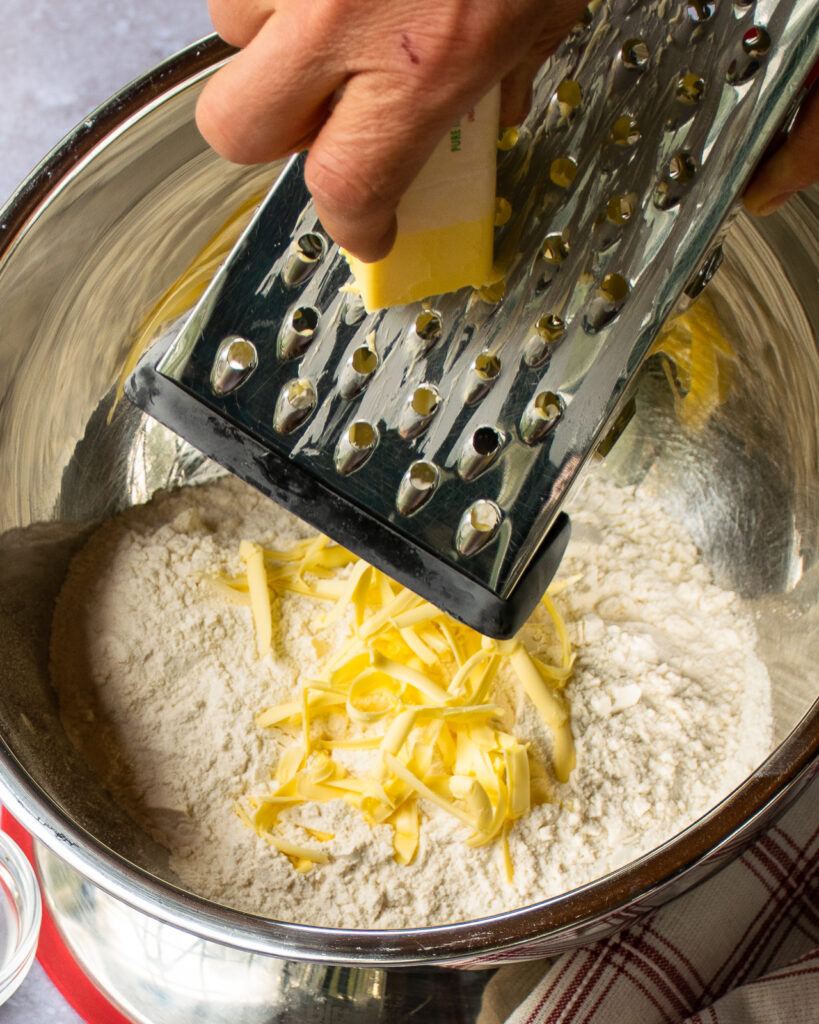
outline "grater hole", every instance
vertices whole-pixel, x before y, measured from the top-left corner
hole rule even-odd
[[[547,236],[542,245],[541,250],[541,256],[547,263],[554,264],[560,264],[569,256],[569,246],[568,239],[562,234],[554,233]]]
[[[498,431],[492,427],[484,426],[477,429],[472,436],[472,445],[478,455],[484,457],[490,457],[495,455],[500,448],[502,440]]]
[[[418,461],[412,464],[408,472],[408,479],[411,485],[418,490],[425,492],[434,488],[437,482],[438,476],[437,468],[432,463],[425,461]]]
[[[626,40],[621,50],[621,55],[624,65],[629,68],[637,70],[643,70],[648,64],[650,56],[649,49],[645,41],[639,38]]]
[[[501,366],[499,358],[495,354],[484,352],[478,355],[474,362],[474,368],[477,375],[483,380],[489,382],[494,381],[500,373]]]
[[[475,430],[464,445],[459,458],[457,466],[458,472],[462,479],[469,480],[474,479],[493,462],[503,443],[503,435],[493,426],[481,426]]]
[[[681,183],[687,183],[694,179],[696,172],[696,165],[689,153],[682,151],[673,156],[669,162],[668,176],[673,181]]]
[[[696,24],[702,23],[711,19],[715,12],[716,5],[714,0],[689,0],[687,7],[687,12],[691,20]]]
[[[554,427],[564,412],[564,402],[559,396],[549,390],[538,393],[530,404],[524,411],[520,424],[520,433],[523,440],[528,444],[533,444],[545,437]]]
[[[558,396],[551,392],[541,392],[535,398],[533,405],[533,410],[538,419],[551,423],[556,422],[562,411],[562,404]]]
[[[571,157],[560,157],[553,160],[550,166],[549,175],[552,182],[559,187],[564,188],[568,188],[573,182],[577,174],[577,164]]]
[[[296,245],[298,253],[305,262],[313,263],[322,259],[325,253],[326,245],[323,237],[315,233],[306,233],[298,238]]]
[[[534,326],[534,332],[527,340],[523,350],[523,360],[529,367],[536,367],[542,364],[550,357],[553,347],[563,336],[566,330],[565,323],[561,317],[555,314],[549,314],[538,319]]]
[[[283,277],[287,285],[294,286],[304,283],[315,271],[320,260],[324,257],[326,250],[326,241],[322,236],[316,233],[307,233],[300,236],[294,244],[283,270]]]
[[[426,460],[419,460],[412,463],[404,475],[400,483],[396,500],[396,506],[400,514],[408,516],[416,512],[429,501],[439,482],[440,474],[437,466],[433,462]]]
[[[440,396],[436,388],[431,385],[424,384],[415,389],[412,396],[410,404],[412,409],[415,414],[421,417],[428,417],[433,415],[436,411],[440,402]]]
[[[493,531],[497,528],[500,517],[499,511],[494,503],[484,500],[480,500],[473,505],[469,511],[469,520],[473,528],[481,533],[488,533]]]
[[[756,57],[764,56],[770,48],[771,42],[769,34],[764,28],[755,25],[746,31],[743,37],[743,49],[749,56]]]
[[[629,286],[625,278],[618,274],[607,274],[602,278],[600,289],[603,296],[611,302],[616,303],[620,303],[624,301],[628,294],[629,290]]]
[[[234,390],[246,381],[258,364],[258,357],[256,349],[252,342],[238,336],[232,336],[224,340],[220,347],[211,374],[211,388],[217,395],[224,395]]]
[[[376,434],[374,427],[366,421],[355,421],[348,429],[347,436],[350,446],[355,450],[359,452],[363,452],[373,448],[375,444]]]
[[[494,225],[498,227],[502,226],[510,220],[512,212],[512,207],[510,202],[506,199],[498,196],[495,201]]]
[[[378,432],[372,424],[365,420],[360,420],[352,422],[340,439],[336,448],[335,457],[335,464],[338,472],[342,475],[349,475],[361,467],[368,460],[378,443]]]
[[[416,319],[414,327],[415,333],[421,340],[429,345],[433,344],[441,337],[442,331],[442,320],[440,314],[432,310],[425,310],[420,313]]]
[[[616,120],[612,128],[612,139],[616,145],[623,146],[631,146],[636,144],[641,137],[641,129],[636,119],[628,115],[624,115]]]
[[[319,316],[318,311],[311,307],[300,307],[292,313],[290,324],[292,328],[303,339],[312,338],[318,324]]]
[[[695,177],[697,173],[697,165],[690,153],[681,151],[672,156],[667,166],[666,172],[655,190],[653,199],[654,205],[660,209],[668,210],[675,206],[679,203],[686,188]]]
[[[461,517],[456,533],[456,547],[461,555],[468,557],[480,551],[492,538],[497,532],[502,520],[502,513],[496,504],[486,499],[479,499],[470,506]]]
[[[637,207],[638,198],[635,193],[629,193],[612,197],[608,202],[606,208],[606,216],[609,221],[616,225],[622,225],[627,223],[632,217]]]
[[[694,73],[688,72],[680,76],[677,82],[676,89],[676,95],[679,100],[685,103],[693,105],[700,103],[704,95],[705,87],[705,82],[703,78]]]
[[[748,80],[758,71],[766,56],[771,46],[771,39],[766,29],[757,25],[752,25],[744,34],[742,40],[742,49],[744,56],[739,59],[732,60],[726,73],[726,80],[729,84],[738,85]]]
[[[400,414],[398,426],[399,434],[405,438],[412,438],[423,432],[439,408],[440,402],[440,395],[436,387],[430,384],[421,384],[414,391],[405,404]]]
[[[497,144],[498,149],[505,152],[514,148],[518,143],[520,136],[520,132],[518,126],[512,126],[501,130],[498,137]]]
[[[357,348],[353,353],[351,359],[351,364],[354,371],[359,374],[366,376],[372,374],[378,366],[378,356],[374,349],[366,345]]]
[[[565,323],[561,317],[555,314],[549,314],[549,315],[539,318],[535,325],[535,329],[540,338],[548,342],[553,343],[559,340],[565,332]]]
[[[566,78],[558,86],[555,95],[560,113],[565,118],[571,117],[581,105],[582,101],[582,93],[580,85],[576,81]]]
[[[317,403],[316,392],[311,382],[305,378],[299,378],[289,382],[282,388],[276,406],[274,417],[274,427],[280,433],[290,433],[307,420],[313,411]]]
[[[595,333],[607,325],[617,317],[629,294],[629,285],[626,279],[620,274],[607,274],[603,278],[585,313],[583,322],[585,330],[589,333]]]

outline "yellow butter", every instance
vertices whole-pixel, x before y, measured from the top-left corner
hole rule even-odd
[[[448,132],[403,197],[397,210],[398,232],[392,251],[383,260],[368,264],[352,257],[350,262],[367,311],[405,304],[464,287],[480,288],[491,278],[495,220],[495,186],[500,89],[496,86]]]

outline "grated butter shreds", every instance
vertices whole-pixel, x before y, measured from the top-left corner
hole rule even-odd
[[[485,780],[490,727],[480,716],[487,705],[503,708],[502,729],[526,746],[531,807],[487,843],[461,841],[471,830],[439,806],[419,797],[373,827],[343,798],[308,804],[299,796],[282,797],[264,812],[277,821],[277,835],[302,852],[326,854],[330,863],[293,862],[253,832],[251,794],[270,795],[300,770],[304,737],[299,725],[255,726],[260,709],[291,701],[300,713],[299,678],[333,673],[332,684],[354,677],[341,669],[355,647],[353,611],[322,630],[315,623],[338,599],[350,569],[305,571],[302,580],[275,562],[301,544],[299,560],[316,540],[299,521],[233,477],[168,493],[106,520],[73,560],[54,612],[50,669],[67,736],[133,825],[140,864],[169,881],[220,905],[269,918],[337,928],[416,928],[470,920],[514,909],[584,885],[656,847],[712,808],[771,751],[770,683],[756,654],[754,621],[740,598],[715,585],[690,539],[657,498],[663,487],[649,475],[639,488],[619,487],[593,471],[572,503],[573,536],[551,596],[563,616],[575,656],[569,681],[557,677],[563,656],[545,603],[539,605],[520,636],[556,694],[566,685],[577,764],[566,784],[552,774],[554,741],[506,658],[495,652],[471,676],[475,744],[458,743],[455,730],[419,713],[415,732],[452,775]],[[347,778],[371,774],[382,742],[391,750],[386,721],[350,725],[340,694],[308,688],[314,787],[332,788],[321,753],[344,765]],[[248,588],[228,584],[246,571],[238,552],[243,536],[263,543],[267,574],[290,573],[292,591],[275,588],[275,632],[269,654],[258,657]],[[424,644],[438,658],[467,661],[454,636],[421,625],[439,615],[430,605],[394,615],[396,629],[417,625]],[[464,800],[468,782],[440,788],[418,747],[411,770],[445,800]],[[99,835],[111,828],[111,803],[89,788],[88,809]],[[167,860],[150,860],[143,834],[168,850]],[[507,767],[513,792],[498,796],[517,809],[515,769]],[[514,874],[505,884],[504,834]],[[434,674],[418,652],[417,671]],[[243,824],[233,805],[238,799],[248,820]]]
[[[549,793],[541,786],[532,787],[528,749],[498,725],[503,709],[487,701],[498,667],[506,661],[513,669],[553,737],[553,774],[566,783],[576,761],[567,700],[560,691],[571,673],[573,657],[564,621],[548,594],[543,599],[561,649],[561,664],[552,667],[534,659],[519,639],[496,642],[459,623],[324,536],[285,549],[264,551],[258,543],[242,539],[239,550],[247,572],[232,579],[213,577],[219,593],[250,595],[258,653],[264,656],[271,648],[271,600],[279,590],[335,601],[333,607],[314,621],[318,632],[347,617],[352,606],[352,636],[319,677],[299,680],[300,697],[260,711],[255,723],[262,728],[300,728],[301,744],[289,746],[275,770],[276,789],[249,797],[239,811],[241,820],[283,853],[299,872],[328,860],[321,850],[295,846],[277,833],[279,813],[303,803],[342,799],[357,810],[371,827],[387,822],[394,828],[394,857],[399,864],[411,864],[420,838],[419,798],[432,802],[469,830],[464,841],[473,847],[500,840],[504,876],[511,882],[514,871],[508,843],[508,827]],[[323,734],[321,718],[344,709],[349,727],[378,725],[383,732],[375,762],[367,773],[355,777],[330,753],[341,744],[367,745],[373,737],[340,738]]]

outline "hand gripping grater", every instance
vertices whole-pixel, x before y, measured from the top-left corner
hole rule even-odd
[[[125,386],[131,400],[215,460],[455,617],[491,637],[510,637],[526,619],[558,567],[570,530],[562,504],[585,464],[618,416],[630,383],[672,307],[695,297],[719,265],[718,233],[755,164],[787,119],[819,51],[819,4],[814,0],[614,1],[590,9],[540,75],[529,119],[499,142],[497,255],[504,285],[431,297],[426,302],[366,315],[343,256],[322,230],[303,182],[301,156],[290,162],[181,331],[152,345]]]

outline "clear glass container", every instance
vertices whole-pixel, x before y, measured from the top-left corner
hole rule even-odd
[[[40,890],[30,863],[17,845],[5,833],[0,833],[0,1004],[4,1003],[17,989],[28,972],[36,953],[42,913]]]

